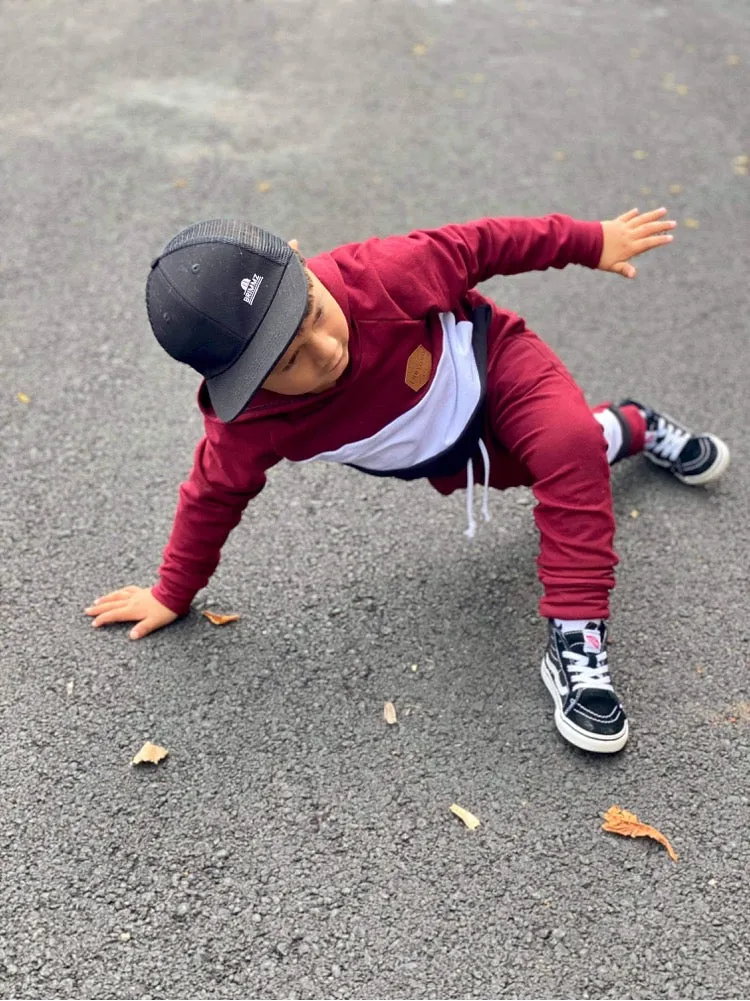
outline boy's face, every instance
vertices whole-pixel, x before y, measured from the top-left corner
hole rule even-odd
[[[348,340],[349,332],[345,316],[336,300],[312,272],[307,271],[312,283],[313,306],[309,314],[292,342],[262,385],[264,389],[284,395],[298,395],[322,392],[334,386],[336,381],[344,372],[349,362]]]

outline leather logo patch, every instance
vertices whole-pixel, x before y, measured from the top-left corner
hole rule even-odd
[[[408,358],[405,375],[405,384],[417,393],[428,381],[430,377],[432,364],[432,357],[430,352],[424,347],[419,345],[411,354]]]

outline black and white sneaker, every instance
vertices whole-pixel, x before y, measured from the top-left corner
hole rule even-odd
[[[548,644],[541,666],[542,679],[555,703],[554,719],[557,729],[564,738],[577,747],[587,751],[602,753],[613,753],[622,749],[628,740],[629,730],[626,714],[612,686],[608,672],[606,623],[602,620],[588,622],[582,629],[564,632],[550,619]]]
[[[633,400],[625,400],[619,406],[629,404],[638,407],[644,415],[646,422],[646,434],[644,453],[651,462],[668,470],[680,481],[689,485],[701,485],[713,481],[724,473],[730,463],[730,451],[726,444],[715,435],[707,433],[695,434],[667,414],[660,413]]]

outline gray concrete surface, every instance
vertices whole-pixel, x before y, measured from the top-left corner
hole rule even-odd
[[[2,652],[0,683],[0,991],[5,998],[736,998],[750,995],[750,920],[747,907],[749,722],[736,718],[749,694],[748,239],[750,178],[733,158],[750,155],[750,8],[745,0],[552,0],[444,2],[4,0],[0,5],[0,344]],[[222,631],[195,614],[147,641],[131,644],[124,629],[93,632],[81,609],[106,588],[152,581],[199,428],[193,375],[163,356],[147,329],[142,290],[151,257],[180,225],[215,215],[244,215],[317,251],[347,240],[487,214],[569,213],[591,219],[666,203],[682,225],[674,246],[644,262],[637,283],[581,270],[492,281],[487,288],[556,347],[593,400],[631,393],[724,436],[734,451],[730,475],[712,491],[689,491],[636,460],[615,472],[621,565],[612,621],[612,671],[632,720],[632,742],[614,761],[586,757],[558,739],[537,669],[545,632],[536,614],[535,531],[526,494],[493,496],[493,519],[472,547],[463,537],[463,498],[441,499],[424,484],[384,484],[338,468],[278,468],[231,540],[203,602],[243,617]],[[616,802],[664,830],[681,856],[675,866],[658,845],[602,834],[599,815]],[[170,757],[154,771],[131,770],[129,760],[147,737],[169,747]],[[470,833],[448,811],[454,800],[479,815],[483,826]],[[384,700],[394,700],[402,722],[388,729],[381,718]]]

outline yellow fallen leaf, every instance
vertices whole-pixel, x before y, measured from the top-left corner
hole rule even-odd
[[[630,58],[635,59],[639,58],[641,54],[641,50],[637,48],[630,48],[629,51]]]
[[[635,150],[633,153],[633,157],[638,160],[644,160],[648,155],[647,151],[639,150]]]
[[[738,176],[744,176],[748,174],[748,167],[743,165],[737,165],[737,164],[733,166],[733,173]]]
[[[256,188],[259,193],[265,193],[272,189],[272,183],[268,181],[262,181],[257,184]]]
[[[675,75],[670,72],[662,75],[662,86],[666,89],[671,90],[675,89]]]
[[[173,183],[173,187],[178,188],[186,188],[189,183],[187,179],[183,178],[177,178]]]
[[[384,703],[384,718],[387,724],[392,725],[397,724],[397,717],[395,707],[393,703],[389,701]]]
[[[700,224],[699,220],[692,218],[688,218],[684,220],[684,227],[691,229],[695,229],[699,228]]]
[[[689,92],[688,86],[684,84],[680,84],[675,88],[677,93],[684,96]]]
[[[565,151],[561,150],[556,150],[553,155],[555,160],[562,162],[566,160],[566,155]]]
[[[205,617],[211,622],[216,625],[224,625],[239,620],[240,616],[239,614],[220,614],[207,611],[203,611],[203,616]]]
[[[420,57],[427,54],[428,48],[424,43],[418,43],[412,46],[412,53],[416,56]]]
[[[678,858],[667,838],[655,828],[641,822],[635,814],[614,805],[607,810],[603,817],[602,830],[613,833],[634,838],[639,837],[649,837],[663,845],[666,849],[671,859],[676,862]]]
[[[669,193],[675,195],[681,193],[683,189],[681,184],[671,184],[669,187]]]
[[[685,52],[688,53],[693,53],[697,50],[696,49],[695,45],[691,44],[687,44],[685,48]]]
[[[633,509],[630,513],[630,517],[633,519],[637,519],[638,518],[640,513],[637,509]]]
[[[454,96],[458,99],[463,99],[466,95],[466,91],[462,88],[456,88],[454,91]]]
[[[467,810],[454,803],[450,808],[451,812],[464,822],[464,824],[471,830],[477,829],[476,828],[481,825],[479,819]]]
[[[732,66],[740,64],[740,59],[738,55],[734,54],[728,54],[726,57],[726,64]]]
[[[469,76],[470,82],[475,83],[482,83],[485,79],[485,75],[482,73],[474,73]]]
[[[645,195],[648,195],[652,193],[652,188],[649,186],[642,186],[640,189],[641,193]]]
[[[733,157],[732,163],[736,166],[748,166],[750,163],[750,157],[744,154]]]
[[[17,392],[17,399],[24,404],[27,404],[31,401],[28,395],[22,392]]]
[[[156,764],[166,757],[169,753],[165,748],[147,741],[133,759],[131,764],[136,765],[144,763]]]

